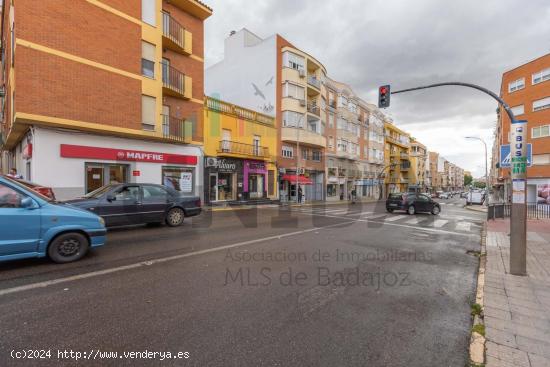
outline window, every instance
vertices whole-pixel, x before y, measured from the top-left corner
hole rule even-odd
[[[293,156],[293,148],[288,146],[282,146],[282,156],[286,158],[292,158]]]
[[[155,130],[156,102],[156,98],[150,96],[142,95],[142,126],[143,130],[153,131]]]
[[[155,26],[156,26],[156,0],[142,0],[142,21],[150,25]]]
[[[16,191],[11,188],[0,183],[0,208],[18,208],[21,206],[21,202],[26,196]]]
[[[545,69],[537,73],[532,74],[532,84],[534,85],[540,83],[544,81],[550,80],[550,68],[546,69]]]
[[[550,125],[545,125],[541,126],[532,128],[532,138],[535,138],[546,137],[550,136]]]
[[[290,83],[286,82],[288,83],[285,83],[284,93],[284,97],[289,97],[302,100],[305,99],[305,90],[304,88],[294,84]]]
[[[256,135],[253,138],[253,153],[255,156],[259,156],[260,154],[260,136]]]
[[[305,60],[303,57],[288,51],[285,51],[283,55],[283,64],[284,66],[292,68],[296,70],[304,70]]]
[[[339,106],[343,106],[347,107],[348,105],[348,99],[344,96],[339,96],[338,101],[339,99]]]
[[[524,88],[525,84],[525,78],[521,78],[509,83],[508,85],[508,89],[509,93],[519,90]]]
[[[302,148],[302,159],[307,160],[309,159],[309,150],[306,148]]]
[[[328,184],[327,187],[327,196],[329,197],[333,197],[337,195],[337,185],[335,184]]]
[[[169,195],[167,191],[163,188],[158,186],[153,186],[145,185],[142,187],[143,191],[143,199],[145,200],[164,199],[164,200],[168,199]]]
[[[317,150],[314,150],[312,153],[312,160],[315,161],[320,162],[321,160],[321,152]]]
[[[283,111],[283,126],[286,127],[298,127],[302,128],[303,126],[303,114],[297,112],[291,111]]]
[[[329,136],[328,139],[328,147],[329,149],[333,149],[334,147],[333,140],[333,136]]]
[[[329,127],[330,128],[334,128],[334,121],[335,117],[333,113],[329,113],[328,121]]]
[[[115,194],[115,200],[118,201],[124,201],[133,202],[140,201],[140,190],[139,186],[124,186],[116,191]]]
[[[550,108],[550,97],[547,97],[542,99],[534,101],[533,102],[533,111],[538,111]]]
[[[519,105],[517,106],[511,108],[511,109],[514,115],[517,116],[524,114],[524,105]]]
[[[164,186],[172,188],[175,190],[185,194],[193,194],[194,190],[193,179],[194,169],[190,168],[175,167],[164,166],[162,169],[162,180]]]
[[[155,47],[154,45],[144,41],[142,41],[142,75],[150,78],[154,78],[155,52]]]
[[[308,120],[308,125],[307,123],[308,130],[317,133],[321,133],[320,128],[319,120]]]

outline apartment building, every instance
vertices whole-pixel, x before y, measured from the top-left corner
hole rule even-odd
[[[527,202],[532,203],[545,203],[550,204],[550,198],[549,194],[550,188],[550,53],[505,72],[502,76],[500,95],[512,109],[517,120],[527,120],[528,124],[527,141],[531,145],[532,153],[532,159],[527,170]],[[500,150],[497,158],[495,153],[493,165],[498,170],[495,195],[510,199],[511,192],[510,161],[509,149],[510,139],[510,120],[503,109],[499,106],[496,136]]]
[[[2,70],[4,86],[2,133],[2,166],[6,169],[14,167],[27,179],[52,187],[59,199],[83,195],[111,182],[139,182],[172,183],[184,193],[194,195],[202,194],[202,161],[203,61],[203,24],[213,11],[197,0],[155,0],[53,1],[39,5],[33,0],[4,0],[2,6]]]
[[[407,192],[409,183],[410,159],[410,135],[396,126],[391,121],[386,120],[384,125],[385,129],[385,162],[387,167],[385,178],[385,194],[395,192]]]
[[[327,176],[326,196],[328,201],[339,200],[347,200],[351,193],[354,189],[358,198],[374,198],[378,193],[376,178],[377,167],[383,162],[383,148],[375,145],[383,139],[382,130],[382,120],[376,107],[368,104],[355,94],[350,86],[344,83],[338,82],[327,77],[325,81],[327,94],[323,96],[328,102],[326,110],[326,118],[327,124],[325,130],[327,141],[326,157],[327,167]],[[369,127],[371,119],[373,127]],[[368,144],[372,140],[372,146]]]
[[[278,135],[274,117],[270,116],[206,96],[204,114],[204,142],[205,164],[204,182],[205,192],[204,196],[206,204],[214,204],[224,202],[245,202],[269,199],[277,199],[278,194],[277,190],[276,163]]]
[[[410,143],[411,144],[410,151],[409,185],[409,187],[419,189],[423,192],[427,191],[429,187],[427,183],[426,170],[427,161],[428,155],[426,146],[414,138],[411,138]]]
[[[275,118],[278,131],[278,156],[277,160],[278,172],[279,196],[281,201],[296,200],[298,185],[302,188],[306,200],[324,200],[326,139],[324,133],[326,122],[325,106],[326,102],[322,97],[327,94],[322,81],[326,75],[326,69],[317,59],[298,48],[278,34],[265,38],[259,37],[245,28],[237,32],[233,32],[225,39],[223,60],[207,69],[205,87],[207,95],[254,110]]]

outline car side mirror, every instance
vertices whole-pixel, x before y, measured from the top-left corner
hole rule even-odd
[[[26,197],[22,199],[20,203],[20,208],[30,209],[34,207],[34,203],[33,199],[29,197]]]
[[[106,196],[106,200],[110,202],[115,201],[116,201],[116,196],[111,194],[109,194]]]

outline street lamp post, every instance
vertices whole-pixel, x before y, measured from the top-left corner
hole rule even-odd
[[[300,188],[299,186],[300,164],[301,157],[300,156],[300,137],[299,133],[301,128],[300,125],[304,116],[305,115],[300,115],[300,117],[297,122],[296,131],[296,147],[297,145],[296,158],[297,161],[296,166],[296,186],[295,191],[296,201],[298,205],[301,205],[301,200],[299,200],[299,198],[298,193]]]
[[[485,151],[485,180],[486,188],[485,186],[487,197],[485,203],[486,207],[487,206],[489,205],[490,195],[489,185],[488,174],[488,166],[487,149],[487,145],[485,141],[482,138],[470,136],[466,136],[465,138],[468,139],[472,139],[481,141],[483,143]]]

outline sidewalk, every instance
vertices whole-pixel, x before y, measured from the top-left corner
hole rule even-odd
[[[486,338],[486,367],[502,366],[507,367],[529,367],[550,366],[550,220],[528,220],[527,268],[528,276],[514,276],[509,274],[509,220],[488,221],[487,244],[486,243],[487,256],[484,290],[484,318]]]
[[[329,206],[332,205],[344,205],[351,204],[351,202],[347,200],[339,200],[337,201],[317,201],[307,202],[300,204],[295,203],[297,202],[288,202],[275,204],[243,205],[212,206],[205,206],[203,209],[207,211],[227,211],[244,210],[258,208],[271,208],[280,206],[299,207]],[[367,203],[378,202],[378,199],[365,199],[361,200],[357,199],[356,204],[363,204]],[[385,201],[385,199],[381,201]]]

